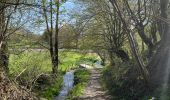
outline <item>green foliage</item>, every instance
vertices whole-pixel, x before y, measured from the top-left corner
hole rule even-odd
[[[12,76],[16,76],[17,75],[25,69],[28,70],[38,69],[36,71],[43,73],[47,73],[51,72],[51,60],[49,52],[47,51],[37,52],[39,51],[26,51],[24,52],[23,52],[18,55],[11,54],[9,60],[9,65],[10,73]],[[59,58],[60,62],[58,70],[60,71],[58,72],[65,72],[71,70],[69,69],[73,69],[78,68],[78,64],[83,63],[93,62],[97,60],[97,55],[85,54],[80,53],[76,52],[61,51],[60,53],[59,51]],[[39,74],[38,72],[37,74]]]
[[[86,84],[84,83],[78,83],[70,92],[68,98],[69,100],[73,100],[81,96],[84,92],[84,91]]]
[[[61,63],[59,67],[59,70],[63,72],[69,71],[71,69],[75,69],[79,67],[79,64],[85,63],[87,64],[91,64],[98,60],[99,59],[97,55],[91,54],[86,54],[75,52],[60,52],[59,57]]]
[[[33,90],[41,96],[50,100],[51,100],[54,95],[57,95],[60,90],[60,88],[62,84],[62,77],[58,76],[57,79],[52,79],[54,78],[50,76],[48,77],[43,79],[45,80],[42,80],[46,82],[39,83],[33,84],[32,84],[34,79],[39,75],[43,73],[46,74],[51,73],[51,65],[50,54],[46,51],[41,52],[35,51],[30,51],[32,52],[26,51],[18,55],[11,54],[10,57],[9,61],[10,75],[13,79],[14,78],[18,75],[24,70],[25,70],[20,76],[17,80],[21,85],[27,85],[27,88],[30,88],[31,85],[33,85]],[[42,87],[44,88],[41,88]]]
[[[16,76],[17,75],[25,69],[27,70],[36,69],[38,69],[35,71],[41,72],[45,72],[43,73],[50,72],[51,72],[51,60],[49,52],[47,51],[37,52],[39,51],[26,51],[16,55],[12,54],[10,55],[9,62],[10,74],[12,74],[12,76]],[[60,53],[59,51],[59,58],[60,62],[58,70],[62,72],[65,72],[71,69],[74,69],[79,67],[77,66],[81,63],[91,63],[95,62],[98,58],[98,56],[93,54],[84,54],[76,52],[61,51]]]
[[[78,44],[76,44],[78,40],[78,34],[76,30],[75,32],[74,26],[70,25],[66,23],[67,24],[64,24],[60,30],[58,36],[59,34],[59,48],[67,48],[65,49],[73,48],[77,48],[76,45]],[[59,13],[63,13],[66,11],[63,10]]]
[[[94,56],[88,56],[88,55],[85,57],[81,57],[77,63],[75,64],[78,65],[84,63],[90,65],[94,65],[92,64],[99,60],[100,59]]]
[[[148,92],[143,84],[144,84],[142,80],[143,78],[138,74],[136,69],[133,67],[131,66],[135,66],[134,64],[130,63],[128,63],[130,64],[121,62],[118,60],[114,60],[115,62],[115,66],[109,66],[105,67],[104,71],[103,72],[103,83],[104,83],[106,88],[109,90],[110,94],[114,94],[114,96],[115,100],[134,100],[143,98],[147,93]]]
[[[51,99],[56,95],[58,95],[60,90],[62,86],[63,81],[63,77],[58,77],[54,82],[54,84],[53,84],[49,86],[48,86],[46,90],[42,92],[40,92],[40,96],[41,96],[49,100],[53,100]]]
[[[11,54],[9,60],[9,65],[10,73],[12,76],[16,76],[17,75],[25,69],[27,70],[25,71],[36,71],[37,75],[41,73],[43,73],[50,72],[51,70],[51,62],[49,53],[44,51],[45,52],[30,51],[26,51],[18,55]]]
[[[45,30],[41,37],[41,40],[47,44],[48,45],[49,45],[49,41],[50,33],[49,34],[48,30]],[[50,31],[51,31],[51,30],[50,29]]]
[[[83,56],[85,56],[81,54],[76,52],[62,52],[59,54],[59,58],[61,63],[59,69],[61,71],[65,72],[71,69],[77,68],[79,66],[76,66],[76,62]]]
[[[79,83],[87,83],[89,78],[90,72],[86,69],[79,69],[75,71],[74,76],[75,74],[74,79],[75,85]]]
[[[74,87],[69,93],[68,99],[71,99],[72,100],[77,98],[83,94],[84,92],[84,90],[86,86],[89,79],[90,74],[89,70],[83,69],[79,69],[75,71],[74,76],[75,74],[74,78],[74,82],[75,86]]]

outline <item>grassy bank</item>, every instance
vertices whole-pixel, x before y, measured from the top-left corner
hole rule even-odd
[[[68,99],[73,100],[81,96],[84,92],[86,86],[88,82],[90,74],[89,70],[85,69],[79,69],[75,71],[74,76],[74,85],[75,85],[73,89],[71,90],[69,94]]]
[[[52,97],[53,99],[55,95],[56,97],[59,93],[61,89],[63,81],[63,77],[59,76],[58,78],[54,79],[52,80],[54,80],[53,83],[53,84],[46,85],[46,89],[43,91],[37,91],[38,94],[39,92],[40,97],[47,98],[45,99],[52,100]]]

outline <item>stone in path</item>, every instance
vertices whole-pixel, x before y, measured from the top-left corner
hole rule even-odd
[[[91,73],[91,75],[87,86],[84,92],[84,94],[77,100],[110,100],[110,96],[107,94],[107,90],[106,92],[101,85],[100,79],[101,77],[101,71],[97,70],[99,69],[93,68],[95,69],[90,69]]]

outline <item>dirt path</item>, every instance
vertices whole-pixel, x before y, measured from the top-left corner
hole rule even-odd
[[[91,75],[87,86],[85,90],[84,95],[79,98],[79,100],[109,100],[110,98],[109,94],[108,96],[106,92],[103,88],[102,88],[100,80],[101,76],[101,71],[98,71],[100,70],[93,68],[95,69],[90,69],[91,71]]]

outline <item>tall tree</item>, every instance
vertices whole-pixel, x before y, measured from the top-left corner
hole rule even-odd
[[[66,0],[49,0],[51,1],[46,0],[42,0],[42,5],[43,15],[45,19],[46,26],[49,38],[50,53],[51,57],[52,65],[52,72],[53,74],[57,74],[58,64],[58,41],[59,25],[59,19],[60,11],[60,7],[62,3],[66,2]],[[54,27],[53,23],[54,25],[55,23],[55,29]],[[47,15],[49,14],[50,16]]]
[[[0,15],[0,70],[1,74],[2,72],[7,70],[6,62],[8,57],[6,55],[6,42],[4,36],[5,38],[5,34],[4,30],[6,26],[4,25],[6,25],[5,22],[6,18],[5,20],[5,4],[0,3],[0,10],[1,8]],[[6,0],[3,0],[4,3]]]
[[[170,26],[168,22],[169,17],[170,18],[168,13],[169,9],[168,8],[169,0],[160,0],[160,5],[161,11],[160,18],[159,18],[161,21],[161,27],[163,31],[161,31],[162,33],[161,40],[159,48],[158,48],[156,53],[149,66],[151,69],[151,83],[159,85],[163,83],[166,77],[167,79],[170,75],[169,70],[170,72],[169,67],[169,63],[170,55],[169,57],[170,49],[170,40],[169,42],[170,34]]]
[[[53,50],[54,56],[54,66],[53,73],[56,73],[57,71],[58,66],[57,68],[59,60],[58,59],[58,41],[59,27],[59,14],[60,8],[59,10],[60,6],[60,0],[56,0],[55,2],[56,8],[56,18],[55,25],[56,23],[55,28],[54,41],[54,52]]]

